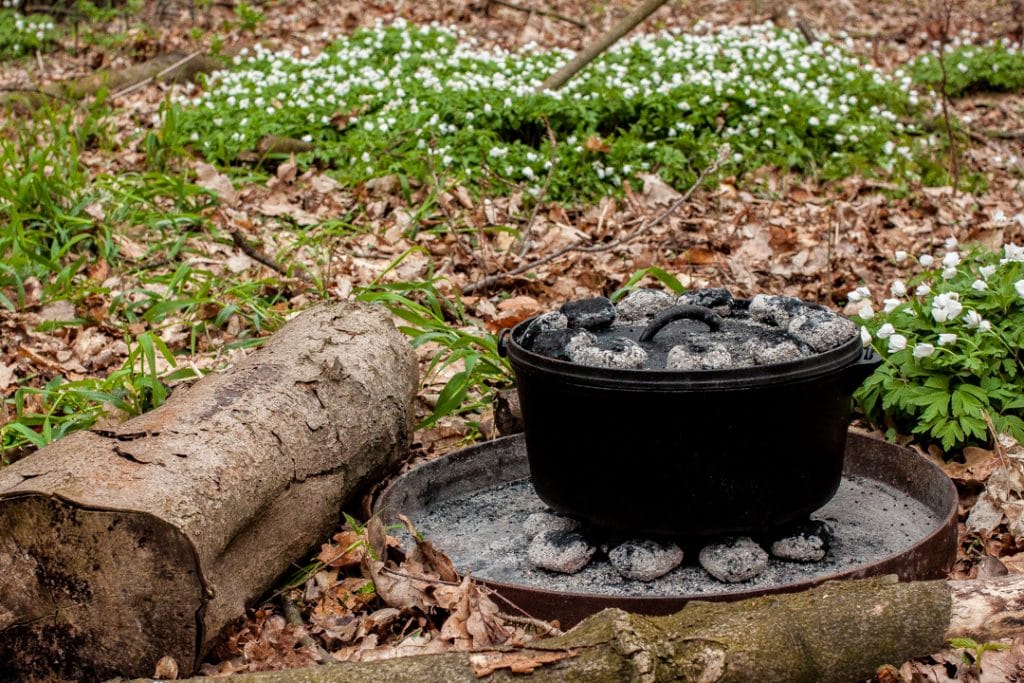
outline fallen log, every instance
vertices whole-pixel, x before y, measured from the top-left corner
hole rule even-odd
[[[333,530],[343,505],[363,487],[382,478],[406,452],[411,430],[411,404],[418,381],[414,354],[385,309],[364,304],[342,303],[307,310],[281,328],[261,349],[226,372],[208,375],[190,387],[177,389],[163,406],[111,429],[75,432],[0,471],[0,680],[32,677],[90,680],[151,674],[160,657],[173,656],[184,674],[192,671],[223,629]]]
[[[869,679],[879,666],[939,652],[949,638],[969,636],[980,642],[1024,635],[1024,575],[985,581],[938,581],[899,583],[892,577],[830,582],[803,592],[762,597],[733,603],[692,602],[674,615],[649,618],[610,608],[589,618],[563,636],[534,641],[527,648],[417,656],[374,662],[341,663],[318,667],[231,677],[235,683],[358,683],[367,680],[418,683],[476,681],[485,675],[487,681],[527,680],[532,683],[584,680],[599,683],[678,681],[724,682],[733,681],[846,682]]]

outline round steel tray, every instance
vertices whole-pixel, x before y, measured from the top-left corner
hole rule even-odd
[[[910,450],[852,432],[848,436],[843,476],[857,476],[881,482],[925,506],[938,520],[930,532],[908,548],[875,561],[849,569],[773,587],[738,589],[731,587],[729,592],[694,595],[604,595],[555,591],[507,582],[490,580],[485,576],[475,577],[504,598],[536,617],[560,621],[563,627],[569,627],[604,608],[615,607],[640,614],[659,615],[673,613],[693,599],[731,601],[772,593],[800,591],[828,580],[895,574],[904,580],[943,579],[955,560],[957,541],[956,519],[958,499],[955,487],[939,467]],[[523,480],[530,476],[523,435],[514,435],[466,448],[420,466],[395,479],[375,501],[374,510],[387,522],[405,513],[415,522],[417,514],[437,504],[505,483]]]

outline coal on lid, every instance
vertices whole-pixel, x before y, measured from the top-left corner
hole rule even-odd
[[[559,309],[534,318],[517,340],[525,348],[537,354],[586,366],[625,369],[711,370],[770,365],[812,356],[843,345],[860,333],[855,323],[823,307],[791,297],[759,294],[749,301],[735,299],[727,289],[710,288],[689,291],[677,297],[657,289],[636,289],[616,304],[602,296],[567,302]],[[644,330],[653,319],[679,306],[695,306],[710,310],[715,315],[704,318],[722,319],[715,331],[699,320],[683,319],[668,323],[648,341],[640,339]]]

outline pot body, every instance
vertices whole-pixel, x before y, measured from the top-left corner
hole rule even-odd
[[[516,377],[532,479],[536,492],[551,508],[603,528],[633,534],[693,538],[764,532],[797,520],[823,505],[833,496],[840,484],[852,392],[880,360],[875,355],[861,352],[859,338],[816,368],[806,362],[780,364],[770,370],[672,372],[664,371],[622,371],[583,367],[534,355],[517,344],[522,325],[513,330],[508,352]]]

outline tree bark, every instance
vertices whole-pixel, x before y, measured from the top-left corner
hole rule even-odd
[[[523,650],[428,655],[373,662],[334,664],[317,668],[234,676],[234,683],[360,683],[367,680],[418,683],[474,681],[494,668],[487,681],[525,680],[521,671],[533,667],[528,683],[553,683],[570,680],[616,683],[623,681],[700,681],[704,683],[742,681],[844,682],[869,679],[879,666],[939,652],[950,637],[969,636],[979,641],[1024,635],[1024,575],[985,581],[941,581],[898,583],[894,576],[832,582],[798,593],[763,597],[732,603],[691,602],[681,611],[666,617],[642,617],[611,608],[594,615],[563,636],[535,641]]]
[[[311,308],[287,324],[258,351],[226,372],[208,375],[190,387],[177,389],[163,406],[108,431],[95,430],[73,433],[0,471],[0,680],[30,675],[78,680],[147,675],[162,656],[171,656],[190,673],[224,627],[331,532],[346,501],[366,485],[381,478],[405,454],[411,431],[411,402],[418,382],[415,355],[384,309],[363,304],[345,303]]]

